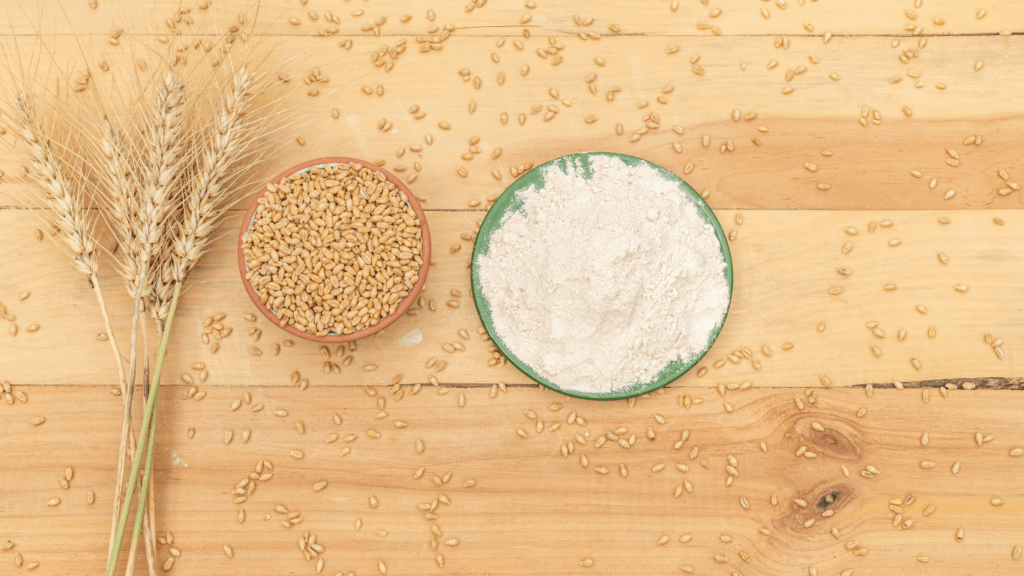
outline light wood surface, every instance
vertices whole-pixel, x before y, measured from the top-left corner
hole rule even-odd
[[[1015,65],[1024,59],[1024,16],[1020,35],[931,36],[920,58],[902,66],[888,43],[894,39],[917,46],[913,37],[850,36],[823,45],[819,39],[794,38],[788,50],[773,49],[773,37],[703,37],[686,40],[676,54],[664,53],[670,40],[646,36],[617,36],[584,42],[573,36],[562,37],[564,62],[556,67],[534,53],[549,44],[546,37],[531,36],[520,52],[512,44],[520,35],[510,35],[500,49],[496,37],[461,36],[457,30],[440,53],[420,54],[412,47],[388,74],[368,64],[369,52],[405,40],[415,45],[415,36],[355,38],[352,50],[339,49],[337,38],[259,38],[252,50],[297,56],[280,70],[295,79],[294,99],[304,127],[288,128],[278,159],[257,169],[269,179],[281,169],[333,151],[385,162],[385,168],[423,166],[413,187],[429,209],[456,209],[500,193],[511,181],[509,168],[567,153],[596,150],[644,156],[681,174],[697,191],[707,191],[712,208],[893,209],[1021,208],[1021,194],[999,196],[1001,168],[1016,181],[1024,180],[1024,149],[1020,99],[1024,82]],[[89,63],[98,87],[125,81],[123,69],[97,70],[99,59],[115,62],[131,52],[127,41],[116,49],[106,45]],[[16,159],[0,159],[8,186],[0,187],[0,204],[19,205],[21,178]],[[80,44],[72,37],[57,37],[53,49],[84,66]],[[331,79],[311,98],[299,81],[315,66]],[[659,114],[662,125],[633,144],[628,141],[650,111]],[[531,110],[535,106],[559,105],[560,113],[548,123]],[[481,154],[469,162],[461,158],[471,137],[480,137]],[[881,114],[881,124],[858,124],[864,106]],[[480,90],[462,79],[460,68],[482,78]],[[905,70],[918,70],[926,87],[916,89]],[[947,147],[962,155],[959,167],[947,166]],[[758,114],[753,120],[732,121],[733,110]],[[785,71],[801,66],[809,70],[787,83]],[[702,77],[690,72],[692,56],[701,56]],[[360,88],[384,86],[384,96],[365,95]],[[591,94],[584,79],[596,72],[597,95]],[[396,158],[396,151],[417,144],[425,149]],[[407,109],[418,104],[427,116],[416,121]],[[384,117],[395,125],[387,134],[376,127]],[[982,146],[964,145],[966,138],[981,134]],[[468,178],[455,175],[458,166],[466,167]],[[290,140],[300,134],[307,143],[304,147]],[[719,152],[731,139],[735,151]],[[596,56],[606,59],[603,68],[593,63]],[[822,62],[811,65],[807,56],[816,55]],[[505,73],[504,85],[497,85],[497,73]],[[449,131],[437,127],[442,120],[452,125]],[[977,61],[985,62],[980,73],[972,69]],[[490,158],[496,147],[503,152],[497,160]],[[519,71],[526,64],[531,70],[524,78]],[[621,89],[610,103],[606,93]],[[435,144],[424,144],[429,133]]]
[[[583,6],[569,0],[549,0],[531,10],[522,2],[489,2],[483,7],[466,13],[464,3],[382,1],[375,3],[337,5],[309,0],[306,4],[285,0],[269,0],[260,4],[259,17],[266,35],[315,36],[328,10],[342,19],[341,36],[372,38],[372,33],[361,31],[361,26],[385,15],[389,20],[381,29],[382,35],[420,34],[430,27],[426,11],[434,9],[437,25],[450,23],[478,35],[520,34],[525,27],[535,34],[556,34],[574,37],[580,30],[609,35],[608,24],[619,24],[622,34],[653,36],[713,36],[711,30],[698,30],[697,23],[719,24],[721,35],[761,35],[820,36],[830,30],[834,35],[907,34],[904,25],[912,23],[923,28],[923,35],[994,34],[1002,30],[1021,31],[1019,7],[1013,0],[988,0],[984,2],[963,2],[955,0],[933,0],[914,10],[913,3],[894,4],[886,0],[862,0],[858,2],[829,3],[822,0],[786,0],[784,10],[776,3],[753,3],[742,0],[723,0],[703,6],[703,0],[683,3],[673,12],[669,0],[633,11],[612,0],[598,0]],[[33,34],[42,20],[50,31],[105,36],[111,23],[156,34],[169,33],[162,20],[180,8],[191,8],[197,22],[218,20],[224,30],[241,8],[253,15],[253,4],[234,1],[210,2],[210,13],[198,10],[198,2],[183,5],[173,0],[153,0],[145,4],[100,1],[97,10],[88,10],[79,5],[31,7],[14,14],[11,27],[18,34]],[[591,26],[577,26],[572,17],[593,18]],[[316,11],[321,19],[315,22],[307,17],[308,10]],[[916,20],[909,20],[904,12],[909,8],[916,13]],[[771,17],[765,21],[759,10],[767,7]],[[399,21],[402,14],[413,16],[407,24]],[[711,19],[710,12],[717,7],[722,15]],[[523,15],[532,15],[531,22],[520,24]],[[938,16],[946,21],[940,26],[931,21]],[[293,16],[301,21],[297,26],[288,23]],[[976,18],[979,10],[987,11],[983,19]],[[814,32],[806,31],[805,23],[812,23]]]
[[[702,379],[692,372],[680,382],[691,385],[750,380],[757,386],[819,387],[819,374],[826,374],[834,385],[971,376],[1011,377],[1021,375],[1024,364],[1017,342],[1024,340],[1024,329],[1018,313],[1007,313],[1007,303],[1024,301],[1024,254],[1024,222],[1020,211],[851,211],[759,210],[716,212],[726,231],[738,231],[730,246],[736,269],[731,311],[721,335],[700,366],[710,370]],[[459,238],[484,215],[479,211],[427,211],[436,257],[422,295],[426,306],[415,316],[406,316],[375,337],[359,342],[352,364],[340,374],[324,375],[320,345],[291,337],[263,318],[248,323],[242,316],[256,312],[239,279],[234,238],[218,243],[197,269],[183,298],[165,367],[174,381],[196,361],[207,363],[211,384],[293,387],[289,376],[297,369],[315,386],[357,386],[389,383],[397,373],[426,384],[429,374],[449,384],[524,383],[530,381],[512,366],[488,367],[488,345],[476,332],[481,327],[471,298],[468,265],[472,244]],[[103,328],[91,289],[48,241],[35,241],[32,224],[17,210],[0,210],[0,226],[10,234],[9,257],[0,264],[0,271],[7,280],[0,299],[16,317],[22,331],[17,338],[0,337],[0,356],[20,359],[3,367],[3,377],[17,383],[75,383],[101,386],[110,382],[109,344],[94,338]],[[215,355],[200,340],[204,318],[225,312],[225,325],[234,329]],[[105,289],[117,327],[129,325],[131,301],[113,278]],[[763,368],[755,371],[750,361],[715,369],[713,363],[744,347],[755,352]],[[462,340],[457,331],[464,329],[471,333],[466,352],[446,353],[443,344]],[[987,332],[1008,342],[1001,361],[983,338]],[[448,362],[443,372],[425,369],[424,364],[431,356]],[[272,357],[272,346],[288,339],[296,344]],[[868,233],[868,224],[889,219],[893,225]],[[66,369],[39,371],[59,356]],[[885,336],[879,340],[865,324],[877,321]],[[264,332],[256,343],[246,333],[255,326]],[[55,336],[75,345],[46,346]],[[225,228],[237,230],[241,216],[227,220]],[[332,362],[341,362],[336,346],[329,346]],[[40,323],[39,332],[24,333],[25,325]],[[367,374],[360,368],[372,362],[378,371]],[[259,347],[263,356],[249,356],[249,346]],[[855,245],[848,255],[840,252],[847,241]],[[844,288],[839,296],[827,294],[834,285]],[[16,297],[26,290],[33,295],[22,303]],[[968,284],[968,293],[954,291],[956,284]],[[769,359],[760,350],[764,344],[774,351]],[[837,267],[850,268],[850,276],[838,275]],[[948,255],[948,265],[939,263],[938,252]],[[877,359],[870,351],[873,344],[883,352]],[[856,237],[843,232],[846,227],[858,228]],[[920,372],[911,365],[912,357],[921,360]],[[743,225],[735,224],[735,214],[743,214]],[[897,340],[900,329],[908,331],[904,341]],[[894,248],[887,244],[894,237],[902,242]],[[461,303],[457,309],[446,306],[452,299]],[[936,327],[936,337],[927,337],[929,327]],[[916,305],[926,306],[927,315],[916,311]],[[896,284],[896,291],[883,290],[888,283]],[[117,339],[128,341],[127,330]],[[1004,225],[992,222],[998,214]],[[451,255],[452,245],[463,247]],[[428,309],[432,299],[438,311]]]
[[[412,190],[424,198],[436,256],[423,297],[439,306],[405,318],[359,347],[341,374],[324,374],[320,346],[302,341],[271,355],[285,335],[261,319],[258,343],[246,336],[252,307],[239,282],[233,241],[241,213],[228,217],[224,238],[203,258],[182,301],[170,347],[158,417],[156,525],[182,551],[170,574],[316,574],[294,543],[308,529],[326,548],[324,574],[377,574],[381,559],[391,574],[679,574],[683,565],[700,574],[904,574],[1018,574],[1024,563],[1011,555],[1024,541],[1024,458],[1008,454],[1024,444],[1023,358],[1024,226],[1020,191],[1000,197],[998,169],[1024,181],[1024,81],[1017,70],[1024,55],[1024,11],[1012,0],[978,2],[850,0],[767,2],[732,0],[635,5],[619,2],[489,2],[467,14],[462,4],[385,1],[335,4],[263,1],[253,50],[269,52],[298,86],[292,99],[307,146],[287,142],[278,156],[252,169],[267,176],[304,159],[335,154],[385,160],[385,168],[423,164]],[[727,232],[734,228],[735,289],[729,319],[702,368],[634,404],[582,402],[539,389],[511,366],[490,367],[469,290],[470,242],[461,240],[486,214],[467,203],[498,195],[511,180],[509,168],[587,149],[639,155],[673,169],[707,197]],[[40,564],[34,574],[100,574],[104,565],[122,401],[109,393],[116,376],[92,291],[48,240],[37,242],[17,159],[0,156],[0,300],[17,319],[16,338],[0,320],[0,376],[29,399],[0,405],[0,538],[16,546],[0,554],[0,574],[21,574],[13,553]],[[95,91],[124,80],[124,72],[98,70],[157,42],[178,2],[27,5],[10,16],[3,46],[31,46],[37,29],[67,70],[91,68]],[[127,341],[128,300],[109,261],[100,273],[119,339]],[[274,474],[242,506],[232,503],[231,490],[262,458],[274,462]],[[228,27],[243,3],[211,1],[211,11],[193,10],[201,34]],[[198,340],[204,317],[222,311],[234,331],[214,354]],[[440,52],[417,53],[415,35],[448,22],[457,28]],[[412,46],[389,73],[370,65],[370,52],[405,39]],[[190,398],[180,377],[197,360],[210,369],[201,402]],[[889,499],[917,495],[905,511],[914,527],[893,527]],[[622,426],[638,438],[628,451],[612,441],[595,449],[597,437]],[[331,79],[313,99],[298,82],[314,65]],[[565,45],[559,67],[535,55],[550,36]],[[626,141],[652,110],[662,124],[633,145]],[[343,19],[339,36],[315,34],[329,8]],[[286,531],[273,507],[301,511],[305,522]],[[713,365],[744,347],[761,363]],[[443,351],[462,328],[471,333],[465,354]],[[394,154],[430,133],[436,140],[421,153]],[[415,506],[448,495],[431,522]],[[905,66],[896,57],[921,38],[928,44]],[[882,113],[881,125],[857,123],[864,105]],[[560,106],[550,123],[529,111],[535,104]],[[470,136],[481,137],[481,156],[462,161]],[[1005,341],[1001,360],[983,338],[986,332]],[[753,389],[720,393],[718,386],[750,380]],[[380,38],[359,28],[386,15]],[[737,458],[739,476],[726,487],[728,456]],[[402,400],[388,392],[396,374],[404,374]],[[430,548],[432,523],[444,532],[437,553]],[[463,67],[482,80],[479,90],[456,73]],[[325,443],[331,433],[360,435],[352,442]],[[57,484],[68,465],[75,471],[70,490]],[[116,26],[127,30],[118,47],[106,40]],[[448,362],[441,373],[424,367],[431,356]],[[311,384],[303,391],[289,379],[297,369]],[[385,96],[366,96],[359,88],[380,84]],[[958,151],[961,166],[948,166],[946,147]],[[429,478],[451,471],[452,480],[439,488]],[[784,72],[800,65],[809,69],[788,83]],[[589,93],[585,77],[597,72],[598,94]],[[696,27],[702,20],[720,26],[721,36]],[[815,460],[793,455],[802,445],[819,455]],[[247,393],[253,398],[234,413],[229,405]],[[407,113],[413,103],[428,112],[422,121]],[[395,123],[391,133],[376,130],[382,116]],[[704,76],[693,74],[690,58],[699,55]],[[573,15],[595,18],[590,27],[575,25]],[[601,40],[580,40],[578,31],[602,33]],[[962,143],[975,133],[984,136],[981,147]],[[872,336],[868,321],[878,322],[886,337]],[[566,459],[559,451],[587,434]],[[684,447],[672,449],[684,429],[691,433]],[[868,553],[862,557],[845,547],[853,540]],[[694,491],[672,496],[685,479]],[[758,117],[733,122],[733,110]],[[835,504],[815,506],[829,492]],[[586,425],[567,422],[574,411]],[[785,35],[789,49],[773,47]]]
[[[325,547],[325,573],[377,574],[376,561],[385,560],[389,574],[677,574],[681,565],[692,565],[698,574],[806,574],[809,566],[831,575],[850,568],[861,574],[1017,573],[1010,552],[1021,540],[1024,459],[1007,456],[1010,449],[1024,444],[1019,425],[1021,391],[954,391],[944,400],[933,387],[930,403],[922,403],[920,390],[876,389],[869,399],[862,389],[845,388],[819,392],[816,403],[800,412],[793,403],[803,390],[753,390],[726,393],[735,410],[725,414],[717,392],[702,388],[672,389],[635,404],[581,402],[533,388],[512,388],[492,399],[486,387],[460,387],[440,396],[430,387],[396,402],[380,387],[388,417],[378,421],[376,400],[353,388],[282,389],[208,386],[209,394],[201,403],[184,399],[183,385],[164,389],[159,422],[158,527],[174,532],[174,544],[182,553],[171,573],[206,574],[315,574],[294,545],[304,529],[314,533]],[[54,574],[76,573],[83,566],[100,566],[109,524],[111,457],[120,423],[117,399],[94,387],[30,386],[28,405],[0,411],[9,463],[0,470],[0,480],[17,495],[4,497],[5,538],[13,538],[23,554]],[[275,473],[242,505],[233,504],[231,490],[262,458],[272,461]],[[911,529],[893,528],[888,499],[918,496],[904,515],[917,521]],[[446,568],[437,569],[430,543],[432,524],[461,542],[455,547],[440,545]],[[629,451],[610,441],[595,450],[596,437],[622,426],[639,437]],[[274,509],[278,504],[302,513],[303,523],[286,531]],[[249,405],[230,413],[228,405],[245,391],[268,408],[254,415]],[[429,522],[416,507],[444,494],[450,499]],[[563,460],[559,447],[588,432],[587,444]],[[685,411],[676,401],[680,394],[703,396],[705,403]],[[62,490],[56,482],[68,464],[76,468],[71,490]],[[729,454],[737,458],[739,475],[731,487],[725,487]],[[330,433],[360,435],[354,442],[324,443]],[[832,490],[840,493],[834,505],[818,509],[815,504]],[[813,461],[793,454],[804,444],[822,455]],[[50,419],[38,429],[27,424],[29,414],[46,414]],[[539,435],[524,410],[533,410],[546,429]],[[586,427],[564,423],[572,410],[587,421]],[[976,447],[973,433],[993,434],[993,442]],[[450,472],[451,482],[437,488],[429,478]],[[856,540],[868,553],[858,557],[844,545]],[[691,437],[679,451],[672,449],[684,429]],[[881,471],[874,479],[859,475],[869,464]],[[687,479],[694,492],[672,496]],[[98,494],[94,505],[84,503],[88,489]],[[247,445],[238,439],[245,428],[253,431]],[[714,554],[728,556],[728,566],[716,565]],[[590,570],[578,566],[584,557],[595,560]],[[225,543],[235,550],[231,560],[220,549]],[[44,504],[56,496],[63,502],[52,509]],[[289,411],[284,419],[269,413],[276,408]],[[225,431],[234,431],[232,444],[223,444]],[[409,428],[394,429],[394,420],[408,421]],[[307,427],[303,436],[293,428],[297,420]],[[811,503],[806,509],[792,503],[796,497]],[[556,420],[564,425],[554,433],[546,430]],[[935,462],[935,469],[921,469],[923,459]],[[235,519],[240,508],[247,513],[243,525]],[[929,432],[929,446],[919,445],[922,433]],[[368,438],[367,430],[380,430],[381,439]],[[959,527],[965,530],[964,542],[954,540]],[[424,441],[424,452],[415,453],[416,439]],[[322,492],[312,490],[319,481],[329,482]],[[288,453],[301,449],[301,461]]]

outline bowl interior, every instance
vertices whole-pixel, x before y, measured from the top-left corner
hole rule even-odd
[[[370,162],[353,158],[339,157],[330,157],[311,160],[288,169],[270,181],[276,184],[291,175],[328,164],[348,164],[355,163],[384,174],[387,180],[406,194],[409,204],[421,222],[421,257],[423,262],[419,270],[418,280],[393,314],[384,317],[377,324],[346,335],[331,334],[322,336],[299,330],[290,325],[281,326],[277,315],[261,303],[259,295],[245,277],[249,271],[242,249],[243,237],[252,227],[259,200],[266,192],[265,186],[253,200],[242,222],[237,247],[239,269],[243,285],[254,304],[265,317],[281,329],[296,337],[322,343],[334,343],[351,341],[361,339],[379,332],[394,322],[404,314],[416,299],[425,282],[430,263],[431,245],[429,226],[421,206],[406,184],[389,172]]]
[[[500,228],[506,215],[522,210],[523,201],[517,192],[533,186],[540,190],[545,184],[543,170],[553,165],[566,172],[577,161],[582,167],[586,176],[591,176],[590,161],[591,156],[608,155],[617,157],[630,167],[643,163],[653,167],[667,179],[677,182],[681,193],[694,204],[704,221],[713,226],[726,267],[724,273],[729,289],[730,306],[733,286],[733,266],[726,236],[718,220],[706,202],[682,179],[670,171],[640,158],[621,154],[598,152],[587,152],[560,157],[534,168],[511,184],[494,203],[483,221],[474,244],[471,277],[474,301],[480,318],[491,339],[509,361],[533,380],[551,389],[566,395],[583,399],[606,400],[624,399],[641,395],[662,387],[677,379],[698,363],[711,347],[718,336],[729,310],[728,306],[717,325],[711,333],[704,349],[688,360],[681,359],[669,364],[651,381],[637,384],[606,393],[587,393],[563,389],[538,374],[514,354],[499,336],[494,326],[489,301],[485,298],[480,282],[476,258],[488,252],[491,238],[494,232]]]

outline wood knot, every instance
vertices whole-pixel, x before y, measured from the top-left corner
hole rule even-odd
[[[833,489],[820,497],[814,506],[818,509],[824,511],[837,502],[843,497],[843,491],[838,489]]]
[[[803,536],[819,533],[823,530],[827,532],[830,525],[828,520],[851,502],[854,492],[851,486],[844,484],[832,484],[816,488],[791,498],[784,506],[785,514],[780,520],[782,525],[790,531]]]
[[[846,459],[853,459],[859,456],[859,449],[853,440],[856,436],[854,429],[843,420],[826,420],[823,415],[808,413],[799,413],[794,416],[790,433],[786,436],[793,436],[801,452],[809,452],[816,456],[828,456]]]

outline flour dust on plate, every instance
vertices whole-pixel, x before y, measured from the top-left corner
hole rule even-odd
[[[516,366],[541,383],[569,395],[591,398],[622,398],[641,394],[671,382],[691,367],[708,351],[728,312],[732,282],[731,260],[722,228],[698,194],[671,172],[638,158],[613,154],[589,153],[564,157],[539,167],[508,188],[487,216],[475,246],[472,279],[478,312],[494,342]]]

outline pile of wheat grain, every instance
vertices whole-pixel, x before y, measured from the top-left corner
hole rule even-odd
[[[419,279],[422,245],[421,222],[409,204],[407,194],[398,188],[382,173],[354,163],[350,164],[329,164],[293,174],[276,184],[268,184],[242,245],[248,271],[246,277],[260,297],[261,303],[278,316],[280,324],[318,335],[349,334],[377,324],[385,317],[394,313]]]

